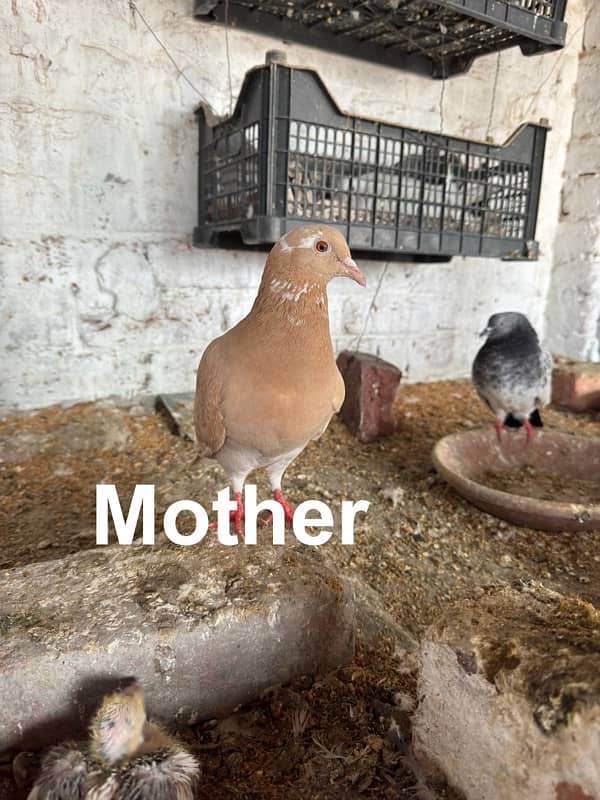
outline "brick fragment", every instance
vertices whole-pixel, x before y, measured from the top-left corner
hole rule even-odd
[[[559,355],[555,360],[552,378],[552,404],[576,412],[583,412],[600,410],[600,363],[574,360]]]
[[[413,724],[413,745],[416,757],[428,771],[437,777],[443,776],[469,800],[598,800],[600,793],[600,613],[594,606],[577,599],[569,599],[535,584],[520,591],[509,589],[491,591],[479,599],[454,603],[426,633],[420,648],[419,705]]]
[[[351,587],[324,566],[317,552],[311,547],[225,546],[206,540],[198,547],[117,546],[86,551],[66,558],[0,572],[0,750],[33,748],[82,734],[101,696],[134,675],[144,688],[150,715],[159,720],[187,723],[226,714],[239,704],[255,699],[266,688],[306,675],[322,674],[352,660],[354,649],[354,606]]]
[[[392,406],[397,388],[401,378],[401,371],[394,365],[370,354],[350,351],[342,351],[337,358],[337,364],[344,379],[346,391],[344,403],[340,411],[340,416],[351,432],[362,442],[369,442],[381,437],[391,435],[394,430],[394,422],[392,414]]]

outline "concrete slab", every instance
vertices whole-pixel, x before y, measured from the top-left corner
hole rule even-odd
[[[413,723],[413,745],[417,758],[431,772],[441,774],[469,800],[551,800],[598,800],[600,796],[600,612],[588,603],[564,597],[535,584],[518,591],[507,589],[490,591],[478,599],[459,602],[449,607],[421,642],[418,695],[421,701]]]
[[[124,409],[116,407],[115,401],[104,400],[79,419],[70,409],[62,409],[58,406],[38,413],[43,425],[32,430],[24,429],[0,435],[0,463],[12,464],[21,462],[43,453],[48,457],[62,458],[72,453],[93,449],[107,449],[118,451],[126,449],[129,444],[130,432],[123,422]]]
[[[192,442],[195,442],[195,436],[193,418],[193,412],[194,392],[183,392],[181,393],[163,393],[158,395],[156,399],[156,409],[164,413],[172,432]]]
[[[254,699],[265,689],[302,675],[324,673],[352,660],[354,649],[354,606],[351,587],[326,567],[312,547],[222,546],[215,539],[191,548],[168,546],[152,548],[144,546],[97,548],[64,559],[0,572],[0,752],[10,748],[31,749],[83,732],[101,696],[134,674],[144,686],[148,708],[155,719],[187,723],[228,713],[237,705]]]

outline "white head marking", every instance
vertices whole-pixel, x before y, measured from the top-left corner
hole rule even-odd
[[[284,235],[279,241],[279,248],[281,252],[290,252],[293,248],[287,243],[286,239],[288,234]]]
[[[317,230],[314,234],[303,237],[296,245],[289,245],[288,238],[292,232],[292,231],[287,232],[279,241],[279,247],[281,252],[289,252],[295,249],[312,249],[313,246],[317,237],[323,237],[324,235],[321,230]]]

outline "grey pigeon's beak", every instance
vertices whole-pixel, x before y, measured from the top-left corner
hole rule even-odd
[[[479,337],[487,336],[491,331],[491,327],[490,326],[486,326],[479,334]]]
[[[353,259],[349,256],[341,261],[344,269],[342,274],[351,278],[359,284],[364,287],[366,286],[366,278]]]

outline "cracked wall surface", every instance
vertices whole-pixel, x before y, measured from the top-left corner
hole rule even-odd
[[[201,98],[175,68],[126,0],[106,0],[100,4],[82,4],[73,0],[12,0],[0,7],[0,123],[0,283],[1,345],[5,367],[0,392],[0,407],[32,408],[60,401],[149,392],[190,390],[202,348],[250,310],[265,256],[257,251],[192,249],[191,235],[196,219],[196,127],[193,112]],[[468,74],[442,82],[298,45],[285,45],[290,63],[316,68],[341,108],[350,113],[436,131],[467,137],[504,142],[522,122],[550,119],[538,230],[541,260],[529,263],[458,257],[448,264],[415,264],[360,260],[369,284],[366,290],[339,279],[330,285],[330,315],[336,349],[360,346],[397,364],[410,381],[466,376],[479,343],[476,335],[490,314],[498,310],[523,310],[542,327],[552,266],[555,229],[559,215],[561,178],[570,137],[585,1],[569,0],[569,46],[561,51],[525,59],[517,48],[477,60]],[[227,114],[231,103],[224,28],[194,20],[189,0],[140,0],[139,7],[185,74],[218,115]],[[263,62],[266,50],[283,46],[278,40],[233,29],[229,31],[230,74],[234,100],[247,69]],[[367,319],[373,292],[381,278],[380,292]]]
[[[547,324],[550,344],[558,351],[587,360],[600,361],[600,119],[598,115],[600,94],[600,5],[593,3],[586,23],[577,81],[572,137],[568,149],[559,222],[554,250],[554,262],[547,308]]]

